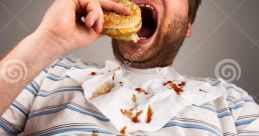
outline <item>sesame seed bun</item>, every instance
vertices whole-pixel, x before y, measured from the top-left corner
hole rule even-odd
[[[141,11],[140,9],[135,3],[128,0],[118,0],[118,4],[119,3],[126,7],[130,8],[131,12],[130,15],[124,16],[126,15],[120,15],[110,11],[104,11],[104,21],[102,33],[107,35],[115,39],[130,41],[132,41],[136,42],[138,39],[138,37],[136,33],[140,30],[142,24]]]

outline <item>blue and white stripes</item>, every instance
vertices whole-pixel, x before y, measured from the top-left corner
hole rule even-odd
[[[64,57],[57,60],[43,71],[33,82],[26,86],[20,95],[12,103],[7,111],[0,118],[0,134],[15,135],[23,131],[25,135],[32,136],[40,135],[45,136],[60,134],[61,135],[67,136],[79,134],[84,135],[91,135],[95,133],[99,135],[103,135],[107,136],[112,135],[120,135],[120,132],[113,126],[111,121],[106,117],[95,107],[86,101],[84,95],[83,90],[80,84],[76,84],[70,77],[65,74],[68,71],[74,69],[83,69],[91,67],[99,67],[101,66],[93,65],[89,66],[70,57]],[[224,86],[226,89],[225,96],[213,101],[200,105],[193,105],[178,114],[165,124],[163,128],[156,132],[138,132],[130,134],[135,135],[169,136],[177,134],[188,135],[186,134],[221,136],[234,136],[238,135],[243,136],[259,136],[259,107],[249,95],[240,88],[232,84],[226,83],[222,81],[210,78],[208,78],[203,80],[214,86]]]

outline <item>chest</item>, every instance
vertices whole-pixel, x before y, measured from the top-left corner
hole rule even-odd
[[[94,106],[90,103],[86,101],[82,87],[77,83],[68,78],[64,78],[59,82],[51,82],[46,81],[42,86],[41,91],[37,94],[25,127],[24,135],[64,135],[62,134],[71,135],[121,135],[120,131],[115,129],[112,122],[106,117]],[[224,99],[217,99],[216,101],[208,104],[200,105],[193,105],[186,108],[179,113],[168,122],[159,130],[155,132],[142,132],[140,131],[128,134],[127,135],[163,136],[169,136],[174,135],[178,136],[191,135],[200,135],[204,136],[217,135],[222,135],[225,133],[231,133],[235,134],[234,122],[228,110],[222,110],[217,105],[217,103],[224,103]]]

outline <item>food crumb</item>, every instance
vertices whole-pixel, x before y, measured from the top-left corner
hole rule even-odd
[[[207,93],[208,92],[202,89],[199,89],[199,91]]]
[[[136,103],[137,99],[135,94],[133,94],[132,99],[133,102]]]
[[[137,123],[141,122],[139,120],[139,116],[141,115],[142,111],[140,111],[136,113],[134,117],[132,117],[132,122]]]
[[[123,127],[120,131],[120,134],[123,136],[125,136],[126,132],[127,126]]]
[[[186,85],[186,82],[181,82],[181,83],[177,85],[181,87],[182,87]]]
[[[94,76],[98,73],[94,72],[91,72],[90,75],[92,76]]]
[[[139,123],[140,122],[139,119],[140,114],[141,116],[142,110],[141,111],[137,111],[135,115],[134,116],[132,110],[130,110],[124,109],[126,110],[120,109],[122,114],[128,118],[134,123]]]
[[[145,89],[139,88],[135,88],[135,91],[139,92],[137,93],[142,93],[142,92],[146,95],[149,93],[144,90]]]
[[[148,107],[147,116],[146,123],[150,123],[152,121],[153,111],[151,107],[150,106]]]
[[[186,84],[185,82],[182,82],[179,84],[178,85],[176,84],[172,81],[167,81],[167,82],[162,85],[164,86],[169,85],[170,88],[174,90],[177,94],[178,95],[180,95],[183,91],[182,87],[183,88]]]
[[[175,83],[172,83],[172,87],[179,96],[183,91],[182,88],[178,87]]]
[[[112,80],[115,80],[115,73],[113,73]]]
[[[98,136],[98,131],[94,130],[94,132],[93,130],[91,136]]]

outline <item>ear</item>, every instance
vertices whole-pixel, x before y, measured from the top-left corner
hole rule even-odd
[[[186,37],[191,37],[192,35],[192,23],[189,23],[188,25],[188,29],[186,35]]]

